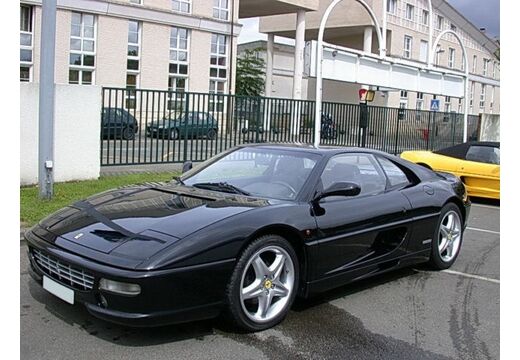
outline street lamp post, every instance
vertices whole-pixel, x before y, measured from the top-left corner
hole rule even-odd
[[[324,13],[321,20],[318,35],[316,61],[316,95],[315,118],[314,146],[318,147],[320,142],[321,134],[321,123],[322,101],[322,84],[323,80],[322,73],[323,51],[323,41],[325,26],[329,16],[332,11],[342,0],[334,0],[327,8]],[[355,0],[362,5],[369,14],[373,22],[378,39],[379,49],[379,57],[384,58],[386,51],[386,43],[384,43],[379,23],[373,11],[367,3],[363,0]]]
[[[49,199],[53,196],[54,144],[54,101],[55,93],[54,74],[56,22],[56,0],[43,0],[42,5],[41,46],[40,65],[39,104],[39,133],[38,146],[39,154],[38,171],[39,193],[41,198]]]

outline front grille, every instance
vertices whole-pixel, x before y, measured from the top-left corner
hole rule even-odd
[[[94,280],[94,276],[80,269],[71,266],[36,249],[32,250],[36,262],[39,268],[45,273],[54,279],[64,284],[79,290],[90,290],[93,288]]]

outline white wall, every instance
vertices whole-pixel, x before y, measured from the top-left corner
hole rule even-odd
[[[55,96],[55,118],[54,131],[55,135],[54,156],[54,181],[59,182],[75,180],[95,179],[99,177],[100,169],[100,128],[101,86],[56,85]],[[21,185],[34,184],[38,182],[38,101],[39,83],[20,83],[20,181]]]
[[[495,114],[482,114],[481,126],[480,133],[480,141],[495,141],[500,142],[500,116]]]

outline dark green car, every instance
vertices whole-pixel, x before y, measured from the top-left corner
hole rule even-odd
[[[147,125],[146,130],[146,136],[165,139],[175,140],[181,138],[201,138],[205,137],[211,140],[216,139],[218,132],[218,125],[216,119],[210,114],[206,112],[187,112],[174,119],[165,118]]]

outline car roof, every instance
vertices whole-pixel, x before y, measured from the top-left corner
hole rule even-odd
[[[262,143],[260,144],[246,144],[238,146],[241,148],[255,148],[277,150],[290,150],[298,152],[305,152],[317,154],[321,154],[332,155],[337,153],[352,152],[365,152],[387,154],[376,150],[365,148],[352,147],[332,146],[322,146],[316,147],[310,144],[298,143]]]
[[[460,144],[434,151],[434,153],[443,155],[451,157],[463,159],[465,157],[468,150],[470,146],[481,146],[496,147],[500,148],[500,142],[480,141],[473,141]]]

